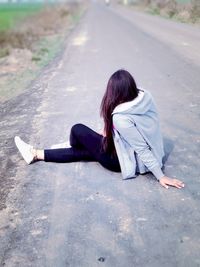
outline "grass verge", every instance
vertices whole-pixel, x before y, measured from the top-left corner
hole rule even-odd
[[[131,4],[154,15],[160,15],[164,17],[177,20],[182,22],[199,24],[200,22],[200,0],[142,0],[138,1],[135,1]]]
[[[86,4],[70,4],[62,3],[64,4],[45,6],[41,7],[37,9],[31,10],[28,16],[20,16],[19,20],[16,20],[15,24],[0,32],[0,102],[5,101],[21,93],[40,72],[42,68],[48,64],[57,54],[60,50],[67,34],[70,28],[72,28],[79,20],[86,7]],[[24,5],[22,5],[22,9],[24,10]]]

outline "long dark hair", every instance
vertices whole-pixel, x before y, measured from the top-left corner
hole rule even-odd
[[[110,77],[110,78],[107,85],[106,91],[103,97],[101,104],[100,110],[100,114],[103,118],[104,122],[104,132],[106,136],[103,140],[103,149],[112,155],[116,152],[115,151],[113,139],[112,135],[113,129],[112,117],[112,113],[115,107],[120,104],[126,102],[130,101],[134,99],[138,96],[138,90],[134,79],[130,73],[127,71],[122,69],[117,71]]]

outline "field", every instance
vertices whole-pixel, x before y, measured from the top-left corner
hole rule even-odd
[[[38,4],[31,3],[33,4],[22,4],[14,3],[12,4],[0,4],[0,31],[4,30],[4,31],[12,28],[20,21],[25,18],[39,11],[43,8],[44,5],[42,4],[36,3]]]

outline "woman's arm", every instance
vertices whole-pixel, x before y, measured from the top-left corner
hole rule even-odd
[[[120,134],[133,148],[136,153],[143,163],[153,174],[163,187],[168,188],[169,184],[171,186],[176,186],[174,187],[180,188],[184,187],[184,184],[179,180],[170,178],[164,175],[159,164],[157,160],[151,151],[150,148],[135,126],[133,122],[123,115],[115,114],[113,117],[113,123],[115,128]]]

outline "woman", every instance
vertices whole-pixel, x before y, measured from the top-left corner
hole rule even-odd
[[[184,187],[184,183],[179,180],[170,178],[164,175],[162,171],[162,160],[164,155],[162,138],[160,132],[158,116],[152,97],[148,91],[138,89],[134,80],[130,73],[125,70],[117,70],[111,77],[108,82],[107,88],[101,103],[101,115],[104,121],[104,134],[100,135],[86,126],[81,124],[77,124],[72,127],[70,135],[70,147],[63,148],[39,150],[24,142],[19,137],[15,137],[15,142],[25,161],[29,164],[36,161],[41,160],[48,162],[56,162],[97,161],[104,167],[115,172],[121,172],[124,179],[135,177],[138,174],[144,174],[150,170],[163,187],[173,186],[179,188]]]

